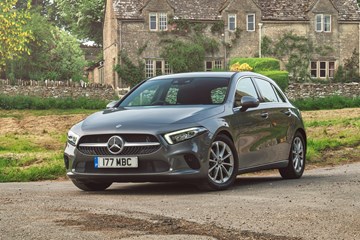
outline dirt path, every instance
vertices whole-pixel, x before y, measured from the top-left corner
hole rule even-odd
[[[221,192],[199,192],[195,187],[179,184],[114,184],[108,191],[97,193],[88,193],[79,191],[68,181],[21,183],[0,183],[0,239],[158,239],[297,239],[360,239],[360,163],[348,165],[307,171],[301,180],[283,180],[275,173],[266,176],[248,177],[240,176],[232,189]]]

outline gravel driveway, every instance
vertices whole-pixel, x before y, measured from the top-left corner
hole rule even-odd
[[[262,175],[253,175],[239,176],[233,188],[222,192],[200,192],[194,187],[181,184],[157,184],[153,183],[137,184],[113,184],[108,191],[96,193],[81,192],[68,181],[20,183],[0,183],[0,239],[154,239],[220,239],[360,239],[360,163],[305,171],[304,177],[299,180],[282,180],[276,171]]]

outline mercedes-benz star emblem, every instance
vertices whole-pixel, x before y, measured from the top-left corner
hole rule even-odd
[[[124,141],[121,137],[117,136],[113,136],[108,140],[107,144],[107,148],[109,151],[111,153],[115,155],[120,153],[123,149],[124,145]]]

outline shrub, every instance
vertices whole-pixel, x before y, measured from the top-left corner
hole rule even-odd
[[[286,71],[265,71],[261,72],[257,72],[268,77],[275,81],[282,90],[285,91],[285,90],[288,86],[289,82],[289,73]]]
[[[301,110],[313,110],[332,109],[353,108],[360,107],[360,97],[352,98],[345,97],[341,96],[329,96],[331,97],[317,98],[312,98],[300,99],[292,101],[294,105],[298,107]]]
[[[241,64],[237,62],[237,63],[232,64],[230,67],[230,71],[252,71],[253,69],[249,64],[245,63]]]
[[[279,70],[280,70],[280,61],[276,59],[272,58],[234,58],[230,60],[230,66],[235,63],[237,63],[237,62],[241,64],[246,63],[250,65],[253,69],[254,72],[264,71]]]
[[[75,98],[43,98],[32,96],[20,96],[22,95],[14,96],[0,95],[0,109],[10,110],[13,109],[33,109],[35,110],[54,109],[103,109],[107,106],[108,101],[96,99],[90,99],[85,97]]]

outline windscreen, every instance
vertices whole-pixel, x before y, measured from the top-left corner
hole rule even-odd
[[[186,78],[149,80],[145,82],[136,89],[121,102],[120,106],[124,107],[141,106],[172,105],[196,105],[203,104],[207,105],[218,104],[222,104],[225,100],[230,78],[223,78],[215,77],[217,78],[202,77],[200,78]]]

